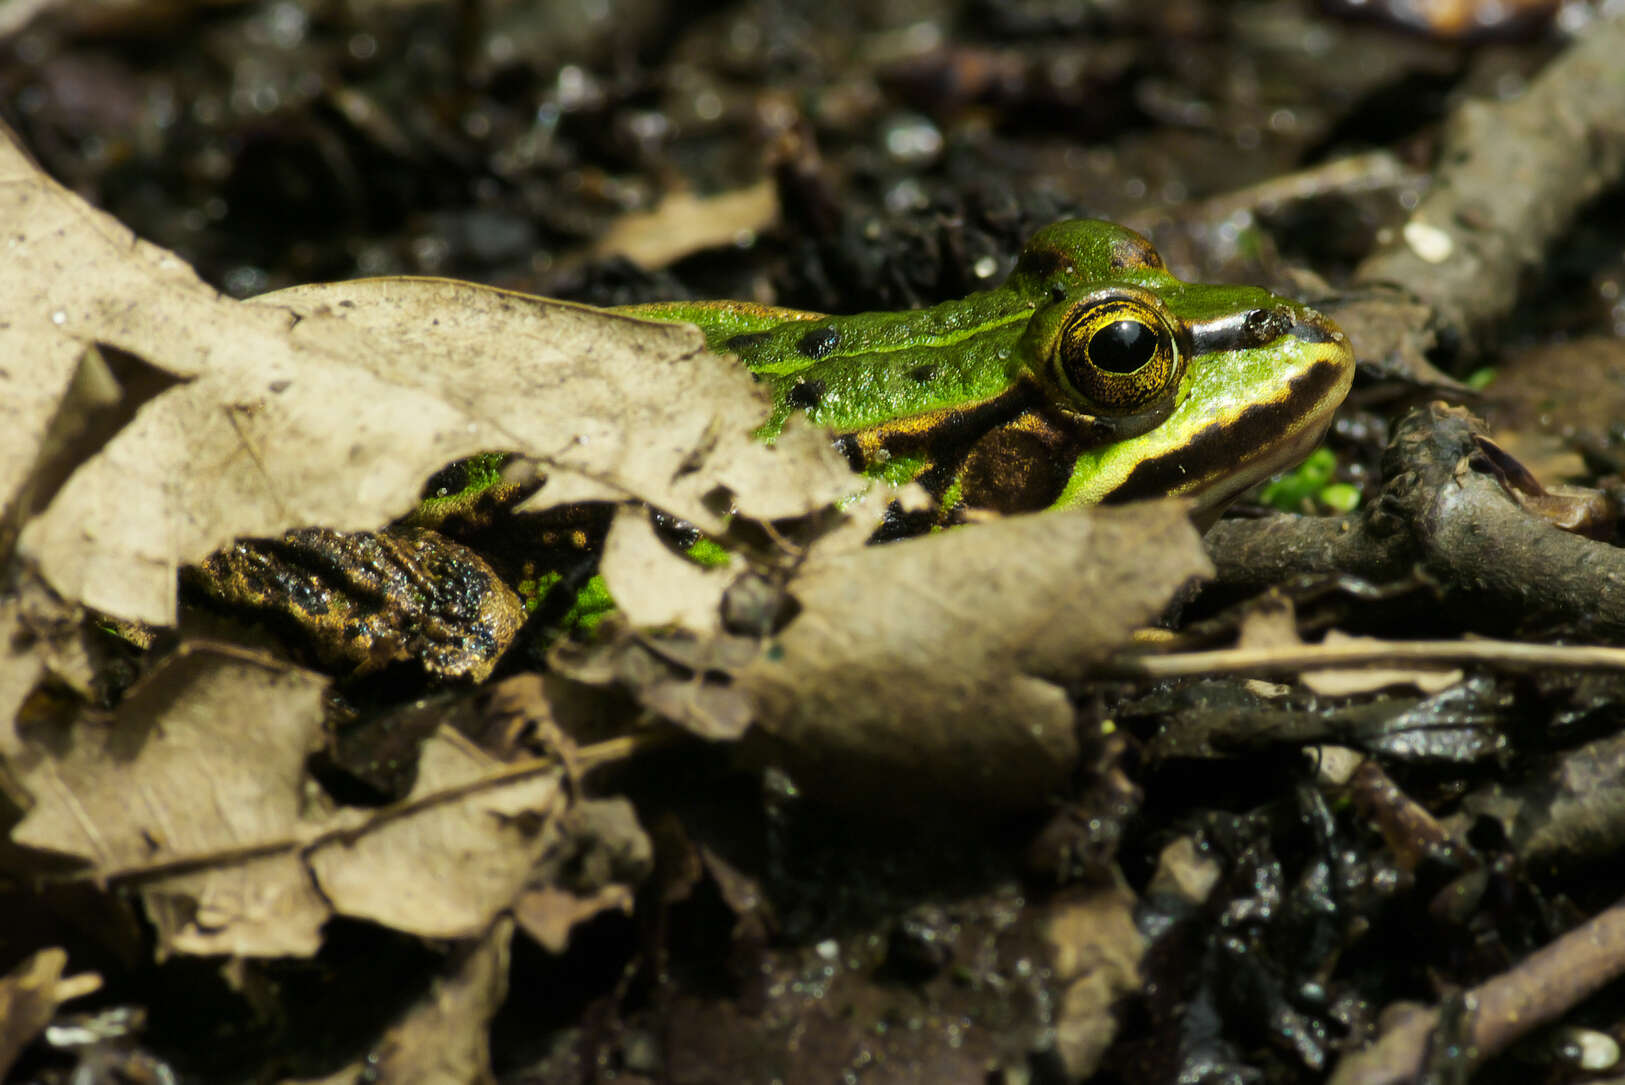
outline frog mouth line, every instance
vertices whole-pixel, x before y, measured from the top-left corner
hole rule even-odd
[[[1352,366],[1341,351],[1343,365],[1328,357],[1288,383],[1282,394],[1266,402],[1251,404],[1225,423],[1213,425],[1183,445],[1138,463],[1117,486],[1101,497],[1103,502],[1112,503],[1172,494],[1197,497],[1202,507],[1223,503],[1285,465],[1296,462],[1319,442],[1351,382]]]

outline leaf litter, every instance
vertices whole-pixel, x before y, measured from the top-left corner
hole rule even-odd
[[[410,793],[377,811],[338,802],[312,772],[312,755],[326,746],[331,692],[326,677],[240,648],[187,641],[152,661],[121,696],[69,629],[93,640],[96,622],[174,623],[177,570],[238,539],[315,526],[343,531],[376,528],[412,508],[427,477],[450,461],[481,451],[510,451],[546,479],[529,508],[598,500],[619,506],[602,569],[623,609],[601,642],[564,670],[570,698],[617,706],[628,737],[594,764],[634,754],[669,721],[742,748],[746,763],[772,766],[841,804],[905,813],[1033,808],[1103,755],[1083,734],[1067,689],[1209,567],[1180,503],[1016,518],[879,547],[861,547],[885,500],[851,475],[824,435],[792,425],[771,449],[752,437],[766,403],[746,373],[706,352],[695,332],[464,283],[407,278],[300,287],[242,304],[217,296],[172,255],[146,244],[37,173],[9,139],[0,144],[0,201],[13,259],[0,270],[0,292],[15,315],[0,345],[39,364],[0,373],[0,396],[13,418],[0,493],[15,530],[14,565],[44,606],[0,600],[9,630],[0,691],[15,714],[2,749],[24,797],[13,843],[80,862],[75,878],[137,888],[161,957],[296,958],[318,954],[335,915],[469,946],[464,1007],[435,1025],[436,1002],[400,1020],[386,1047],[399,1066],[420,1065],[425,1037],[439,1035],[458,1076],[484,1076],[477,1049],[501,989],[510,913],[537,942],[561,953],[580,923],[635,908],[634,889],[651,871],[638,810],[581,821],[571,742],[555,729],[530,744],[531,760],[501,761],[445,727],[421,742]],[[1111,1002],[1133,975],[1131,954],[1068,995],[1069,1061],[1082,1068],[1095,1057]],[[647,508],[672,514],[719,538],[753,540],[728,568],[699,569],[647,529]],[[74,391],[107,352],[119,357],[126,411],[105,433],[85,424]],[[1088,952],[1097,935],[1077,929],[1044,953]],[[623,857],[583,880],[580,863],[608,848]],[[544,687],[536,687],[535,718],[552,717]]]
[[[537,505],[594,500],[645,500],[718,534],[732,512],[769,519],[807,515],[854,488],[842,459],[808,428],[796,428],[771,449],[750,435],[767,411],[748,375],[709,354],[692,328],[647,323],[471,284],[430,280],[377,280],[294,289],[244,304],[219,297],[171,255],[146,244],[33,169],[10,139],[0,142],[0,218],[13,223],[0,289],[17,315],[4,330],[9,355],[55,361],[5,372],[0,399],[23,409],[13,433],[42,435],[70,385],[71,365],[90,344],[110,344],[183,381],[142,406],[130,423],[73,470],[44,511],[23,526],[18,549],[63,596],[116,616],[164,625],[174,622],[176,570],[237,538],[314,525],[342,529],[371,528],[412,508],[428,475],[453,460],[482,451],[513,451],[533,458],[552,476]],[[0,496],[14,506],[30,480],[13,469]],[[18,447],[3,462],[28,464],[28,449]]]

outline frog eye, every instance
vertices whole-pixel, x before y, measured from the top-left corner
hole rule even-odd
[[[1053,366],[1060,383],[1092,406],[1111,414],[1132,413],[1143,409],[1169,394],[1177,385],[1184,368],[1184,358],[1169,321],[1149,304],[1132,296],[1081,301],[1064,320],[1054,347]]]

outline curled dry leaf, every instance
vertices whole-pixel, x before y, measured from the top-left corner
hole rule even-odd
[[[799,783],[864,806],[890,805],[927,797],[1026,807],[1044,802],[1075,770],[1081,747],[1067,687],[1126,639],[1131,629],[1158,614],[1179,587],[1211,570],[1182,503],[1168,502],[1023,516],[816,560],[789,586],[802,611],[735,677],[754,709],[764,754],[785,764]]]
[[[346,363],[367,345],[340,325],[318,332],[310,345],[293,342],[284,316],[222,299],[173,255],[143,242],[36,170],[8,135],[0,139],[0,220],[7,223],[8,258],[0,267],[0,293],[10,318],[0,336],[5,355],[30,361],[0,373],[0,401],[25,407],[14,432],[43,443],[75,380],[72,370],[93,343],[116,347],[165,376],[185,380],[144,405],[128,425],[69,474],[44,513],[23,527],[19,545],[63,595],[119,616],[162,623],[173,621],[176,564],[199,557],[237,535],[271,533],[293,523],[374,524],[410,502],[425,473],[470,445],[465,423],[450,407],[404,389],[395,395]],[[1,478],[8,507],[32,487],[31,474]],[[38,447],[8,448],[3,462],[39,468]],[[412,432],[428,453],[420,462],[388,451],[403,446],[402,432]],[[290,444],[305,443],[305,456],[280,456]]]
[[[806,514],[852,489],[851,475],[820,434],[794,427],[771,449],[751,437],[767,407],[746,373],[707,352],[694,329],[646,322],[459,282],[383,280],[286,291],[248,304],[221,298],[172,254],[146,244],[36,170],[8,135],[0,140],[0,221],[8,222],[0,295],[10,319],[0,331],[0,351],[31,363],[0,371],[0,403],[7,404],[0,509],[18,509],[87,347],[102,343],[182,383],[162,390],[84,461],[59,467],[67,476],[43,512],[22,526],[18,547],[63,596],[120,617],[166,625],[174,619],[176,570],[238,537],[274,535],[293,526],[371,528],[411,508],[426,477],[451,460],[483,450],[510,450],[532,457],[551,478],[533,505],[606,498],[644,500],[716,532],[730,512],[766,519]]]
[[[850,469],[821,432],[804,425],[789,427],[771,448],[752,436],[767,414],[768,401],[749,373],[706,352],[695,328],[618,317],[600,310],[463,282],[417,278],[383,278],[294,288],[256,299],[250,304],[282,307],[303,317],[334,316],[379,338],[380,355],[363,362],[387,380],[414,384],[494,426],[498,448],[524,452],[548,474],[550,483],[524,505],[532,509],[593,500],[639,500],[672,513],[708,532],[723,533],[731,513],[764,520],[808,515],[854,490]]]

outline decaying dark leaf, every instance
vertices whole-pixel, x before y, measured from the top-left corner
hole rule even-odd
[[[186,579],[216,605],[290,626],[292,643],[317,663],[343,673],[368,674],[394,663],[413,662],[435,678],[480,682],[489,676],[526,617],[519,597],[478,553],[435,532],[417,528],[397,528],[379,532],[337,532],[322,528],[301,528],[275,539],[241,540],[205,559]]]
[[[561,823],[562,840],[533,871],[529,885],[513,902],[513,915],[529,935],[550,952],[560,953],[568,946],[570,931],[578,924],[607,911],[632,912],[636,888],[648,877],[654,865],[651,842],[640,826],[633,805],[623,798],[582,801],[573,806]]]
[[[363,1072],[386,1080],[482,1084],[493,1080],[488,1032],[493,1018],[506,995],[513,922],[502,918],[481,937],[458,946],[450,956],[445,974],[437,978],[428,994],[388,1031],[369,1059]]]

